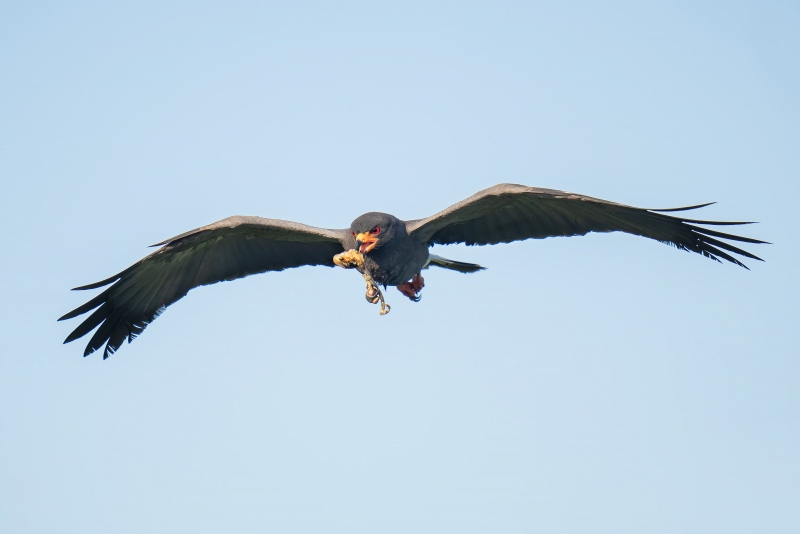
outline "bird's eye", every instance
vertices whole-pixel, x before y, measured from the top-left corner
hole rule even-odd
[[[355,232],[351,232],[352,236],[355,237],[356,235],[356,233]]]
[[[381,229],[377,226],[371,230],[371,234],[376,235],[377,235],[380,233]]]

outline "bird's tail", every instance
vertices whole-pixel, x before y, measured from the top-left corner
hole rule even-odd
[[[471,273],[486,269],[480,265],[450,260],[430,253],[429,261],[427,266],[434,265],[439,267],[457,271],[463,273]]]

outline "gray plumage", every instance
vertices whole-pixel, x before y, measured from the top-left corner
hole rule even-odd
[[[408,234],[405,222],[389,214],[374,212],[369,212],[355,219],[351,225],[350,235],[344,243],[346,249],[356,248],[355,237],[351,234],[365,233],[376,227],[381,228],[379,244],[369,253],[364,256],[365,269],[376,282],[385,285],[399,285],[406,282],[423,268],[428,262],[428,244]]]
[[[372,212],[356,218],[349,229],[323,229],[283,220],[236,216],[178,235],[155,245],[162,247],[116,275],[99,282],[76,288],[81,291],[111,285],[92,299],[59,319],[70,319],[94,310],[66,339],[65,344],[82,337],[97,327],[83,354],[88,355],[105,345],[104,359],[115,352],[126,339],[130,342],[167,307],[196,287],[259,273],[309,265],[334,266],[333,256],[357,246],[355,235],[380,229],[376,246],[364,255],[364,267],[376,282],[386,285],[402,285],[429,264],[462,272],[473,272],[483,267],[430,255],[427,249],[436,244],[465,243],[469,245],[495,244],[534,238],[583,235],[587,233],[620,231],[661,241],[718,261],[722,259],[746,268],[733,254],[757,260],[761,258],[720,239],[757,244],[763,241],[715,231],[697,225],[727,225],[750,224],[743,222],[702,221],[666,215],[662,212],[692,210],[709,204],[664,210],[643,209],[567,192],[502,183],[482,191],[432,216],[423,219],[403,221],[391,215]]]

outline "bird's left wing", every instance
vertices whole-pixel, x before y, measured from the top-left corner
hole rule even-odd
[[[105,280],[74,289],[83,291],[113,284],[88,302],[63,316],[59,320],[69,319],[96,309],[66,338],[65,343],[78,339],[99,326],[87,345],[84,356],[91,354],[105,344],[104,359],[115,352],[126,338],[130,342],[168,306],[183,297],[193,288],[222,281],[238,279],[252,274],[308,265],[334,266],[333,256],[343,251],[342,240],[350,233],[346,230],[322,229],[288,221],[242,216],[234,216],[188,232],[154,245],[162,247],[123,271]]]
[[[709,204],[679,208],[658,210],[637,208],[582,195],[562,191],[511,184],[500,184],[484,190],[430,217],[406,222],[407,232],[428,244],[464,243],[471,245],[506,243],[523,239],[583,235],[590,232],[608,232],[619,231],[651,238],[717,260],[721,258],[746,268],[746,266],[728,252],[758,260],[757,256],[717,238],[750,243],[766,243],[759,240],[711,230],[697,225],[736,225],[750,223],[736,222],[702,221],[671,216],[658,212],[684,211],[702,207]]]

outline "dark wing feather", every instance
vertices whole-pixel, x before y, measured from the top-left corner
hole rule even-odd
[[[607,232],[620,231],[646,237],[670,244],[682,249],[698,253],[717,261],[721,258],[746,268],[746,266],[726,251],[757,260],[761,259],[746,251],[715,238],[751,243],[766,243],[758,240],[710,230],[695,225],[724,225],[751,224],[744,222],[703,221],[670,216],[657,212],[696,209],[706,205],[658,210],[641,209],[586,196],[561,191],[510,184],[500,184],[482,191],[428,218],[406,222],[408,233],[430,244],[465,243],[469,245],[481,245],[503,243],[524,239],[583,235],[590,232]]]
[[[332,257],[343,251],[342,240],[349,235],[349,231],[323,229],[281,220],[236,216],[188,232],[154,245],[162,247],[125,270],[100,282],[74,288],[78,290],[93,289],[112,284],[100,294],[59,319],[70,319],[95,309],[66,339],[65,344],[81,337],[98,328],[86,347],[84,355],[88,355],[105,345],[104,359],[115,352],[126,339],[132,340],[167,307],[187,294],[192,288],[247,276],[252,274],[308,265],[334,266]]]

